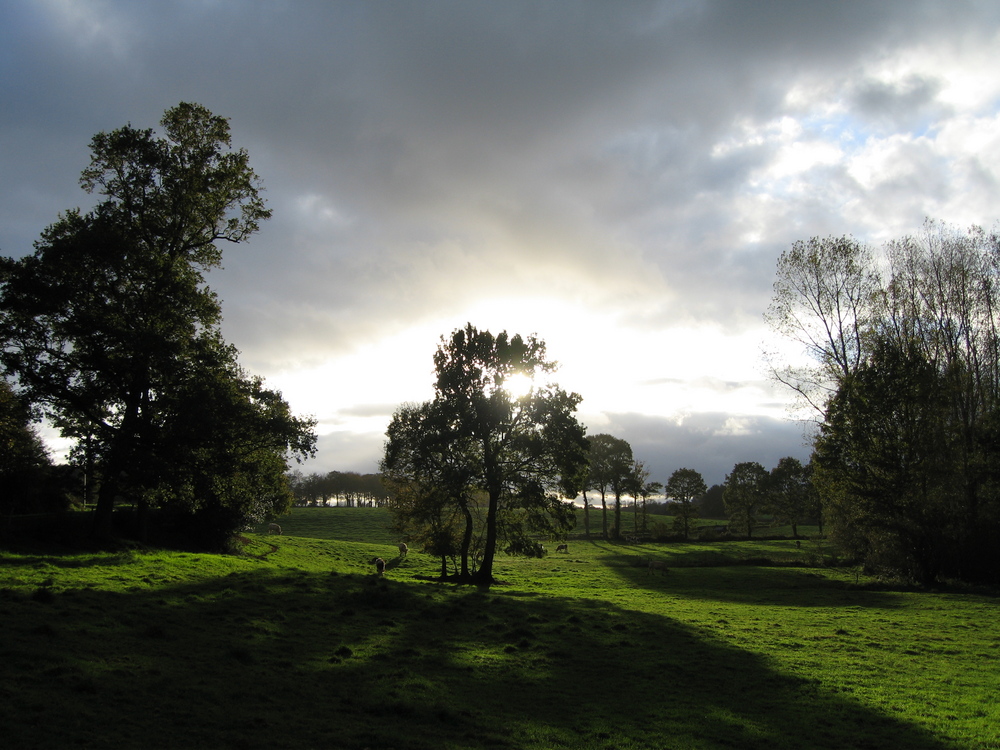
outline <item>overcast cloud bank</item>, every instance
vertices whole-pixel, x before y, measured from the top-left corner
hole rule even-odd
[[[709,483],[719,482],[736,461],[758,460],[770,469],[783,454],[807,458],[800,425],[787,421],[787,395],[767,381],[759,356],[776,258],[793,240],[848,232],[872,243],[918,230],[926,216],[963,226],[995,223],[1000,199],[1000,7],[990,2],[579,2],[276,3],[47,1],[0,7],[0,253],[22,256],[59,211],[90,203],[77,186],[91,134],[123,125],[154,126],[165,109],[187,99],[232,119],[234,144],[248,148],[275,217],[248,246],[232,248],[211,281],[224,300],[224,333],[243,353],[244,364],[282,390],[295,409],[320,419],[320,456],[306,470],[375,470],[391,409],[431,395],[431,358],[439,337],[469,321],[481,328],[539,334],[562,365],[559,381],[584,395],[581,413],[592,433],[610,432],[629,441],[660,482],[681,465],[701,471]]]

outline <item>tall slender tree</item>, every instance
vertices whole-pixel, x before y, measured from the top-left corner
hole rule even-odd
[[[590,486],[600,493],[602,505],[603,538],[620,538],[621,528],[621,495],[627,493],[633,465],[632,447],[624,440],[602,432],[589,438],[589,446]],[[609,534],[606,497],[609,492],[615,494],[614,525]]]

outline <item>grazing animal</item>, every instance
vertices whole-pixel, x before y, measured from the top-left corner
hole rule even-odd
[[[372,561],[375,566],[376,570],[378,576],[382,576],[386,568],[386,561],[380,557],[377,557]]]
[[[281,526],[275,523],[270,523],[268,527],[268,534],[276,534],[281,535],[282,531]]]
[[[398,545],[399,553],[400,557],[408,555],[408,547],[405,542],[401,542]]]
[[[568,545],[564,543],[557,546],[556,550],[557,554],[559,552],[563,552],[568,553]]]
[[[666,572],[670,572],[666,562],[657,560],[650,560],[648,564],[648,573],[651,574],[656,570]]]

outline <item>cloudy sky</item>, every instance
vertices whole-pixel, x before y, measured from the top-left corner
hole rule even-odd
[[[77,185],[93,133],[122,126],[155,127],[164,110],[180,101],[194,101],[231,120],[235,145],[247,148],[275,216],[248,245],[226,248],[225,269],[210,276],[224,303],[224,335],[242,351],[244,365],[282,391],[297,411],[319,419],[320,455],[303,469],[375,471],[390,414],[400,403],[432,396],[432,357],[440,337],[463,325],[541,336],[560,365],[558,382],[584,396],[580,414],[591,434],[606,432],[626,439],[660,482],[679,466],[699,470],[709,484],[720,483],[736,462],[754,460],[771,469],[785,454],[807,458],[802,426],[789,417],[789,395],[769,382],[760,356],[776,258],[797,239],[850,233],[871,243],[917,231],[927,216],[957,225],[995,225],[1000,208],[1000,7],[991,0],[841,2],[708,0],[584,2],[383,2],[10,0],[0,3],[0,254],[22,256],[59,211],[92,203]]]

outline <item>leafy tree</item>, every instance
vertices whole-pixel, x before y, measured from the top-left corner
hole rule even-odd
[[[673,499],[675,504],[674,517],[675,530],[680,531],[685,539],[689,538],[691,524],[699,515],[694,501],[708,490],[700,472],[690,469],[682,468],[673,472],[666,485],[665,490],[666,496]]]
[[[954,509],[957,496],[949,471],[949,454],[942,415],[948,408],[947,390],[936,368],[912,346],[902,350],[886,343],[844,383],[832,401],[816,447],[817,479],[829,496],[831,517],[835,522],[835,537],[875,572],[900,573],[918,582],[932,582],[944,565],[949,539],[957,533]]]
[[[759,462],[743,462],[735,465],[733,470],[726,478],[724,494],[724,500],[731,524],[735,527],[745,527],[747,538],[750,538],[759,513],[766,502],[768,473]]]
[[[29,409],[16,395],[8,382],[0,379],[0,516],[7,517],[18,512],[28,512],[34,508],[40,486],[44,484],[47,469],[51,467],[51,460],[41,440],[33,428]]]
[[[633,459],[631,446],[625,440],[603,433],[589,437],[589,481],[592,488],[600,493],[602,506],[603,538],[610,538],[607,517],[607,504],[606,499],[609,492],[614,493],[616,498],[613,533],[613,538],[620,538],[620,525],[621,495],[627,491],[633,468]]]
[[[726,510],[723,498],[724,489],[724,485],[714,485],[707,489],[698,502],[699,515],[704,518],[720,518],[726,516]]]
[[[234,352],[218,334],[222,311],[217,297],[205,284],[205,273],[222,262],[218,242],[239,243],[249,238],[270,215],[259,193],[261,187],[244,150],[231,149],[228,121],[195,104],[182,103],[166,112],[161,122],[165,136],[127,126],[91,139],[92,159],[80,178],[84,188],[103,197],[91,212],[69,211],[43,232],[34,254],[18,260],[0,259],[0,364],[15,377],[21,394],[45,413],[65,436],[79,439],[93,461],[99,478],[93,528],[99,536],[109,536],[116,496],[129,495],[143,502],[172,503],[173,473],[187,474],[179,506],[190,507],[186,493],[204,485],[232,480],[232,466],[216,466],[233,446],[242,461],[257,461],[257,480],[265,463],[274,468],[313,450],[312,422],[274,419],[280,397],[238,371]],[[249,433],[265,440],[252,460],[243,447],[217,443],[184,466],[175,462],[196,457],[173,441],[177,433],[199,437],[199,446],[239,435],[232,420],[254,415]],[[257,514],[258,500],[249,497],[232,518],[251,519]],[[198,412],[202,399],[228,416]],[[222,435],[191,427],[202,418]],[[233,503],[238,493],[235,483],[228,494]],[[266,485],[285,482],[268,475]]]
[[[778,525],[791,525],[794,537],[798,537],[797,526],[807,518],[812,509],[812,485],[807,467],[794,457],[781,458],[776,467],[771,470],[769,480],[769,501],[768,508]]]
[[[574,414],[581,397],[539,380],[553,372],[556,366],[546,358],[544,343],[536,338],[480,331],[470,324],[442,340],[434,357],[436,373],[435,399],[424,405],[398,413],[390,426],[382,469],[394,479],[429,490],[428,478],[438,475],[444,478],[446,491],[438,499],[456,505],[472,491],[484,494],[485,512],[482,553],[478,568],[467,576],[470,582],[488,586],[493,582],[493,566],[498,543],[503,539],[508,552],[535,554],[540,550],[532,535],[543,533],[561,534],[572,525],[571,508],[559,498],[559,489],[573,483],[586,459],[586,433]],[[504,386],[517,375],[529,377],[534,384],[529,393],[514,397]]]
[[[313,420],[294,416],[280,393],[266,388],[261,378],[246,374],[236,361],[232,348],[220,347],[213,351],[221,357],[211,364],[204,360],[187,377],[175,381],[173,390],[160,399],[159,410],[162,422],[153,449],[129,476],[141,512],[151,506],[165,508],[184,519],[178,523],[188,540],[204,548],[223,548],[234,530],[245,528],[287,512],[294,500],[287,479],[288,455],[307,456],[314,452]],[[145,536],[144,523],[139,532]]]
[[[634,461],[630,491],[636,499],[641,500],[641,529],[644,533],[647,529],[647,502],[649,497],[659,494],[663,491],[663,484],[659,482],[652,482],[648,481],[650,473],[642,462]]]
[[[953,494],[950,503],[949,553],[942,556],[940,572],[976,580],[998,580],[995,549],[1000,545],[1000,506],[990,470],[997,458],[996,443],[984,438],[1000,405],[1000,236],[975,227],[963,232],[929,221],[921,233],[887,243],[877,252],[851,240],[813,240],[795,245],[779,262],[774,301],[768,317],[778,331],[803,344],[814,363],[808,368],[775,367],[776,376],[809,399],[824,425],[834,416],[843,421],[847,403],[856,406],[861,398],[887,398],[882,413],[875,402],[868,405],[874,415],[903,414],[916,421],[915,410],[926,410],[927,428],[941,440],[939,456],[947,456],[946,464],[935,463],[936,470],[948,475]],[[833,533],[849,534],[883,550],[902,542],[902,531],[889,534],[883,526],[852,523],[849,531],[838,527],[847,517],[866,518],[866,513],[844,515],[844,502],[860,502],[854,493],[830,495],[836,485],[823,480],[819,500],[829,512]],[[874,386],[875,371],[899,370],[910,377],[930,379],[930,369],[936,371],[938,399],[914,403],[904,408],[898,397],[921,391],[914,386],[897,393]],[[888,569],[890,559],[899,563],[898,575],[923,575],[924,566],[906,555],[885,555],[881,568]],[[848,453],[858,460],[879,455],[866,449],[862,432],[848,433],[840,425],[832,431],[842,437],[852,434],[863,443]],[[920,503],[908,502],[911,523],[922,526],[921,516],[931,510]],[[919,465],[908,464],[913,483],[921,480]]]
[[[428,553],[441,557],[441,578],[447,576],[447,560],[458,555],[461,561],[460,578],[467,581],[471,576],[470,557],[475,529],[473,503],[476,486],[474,447],[470,440],[456,440],[449,414],[440,401],[431,401],[418,405],[406,404],[397,409],[387,430],[387,438],[380,470],[393,495],[390,505],[396,527],[402,533],[421,545]]]

